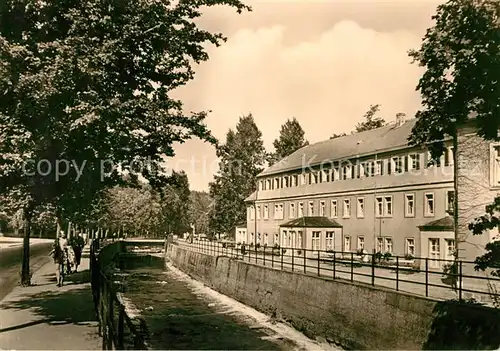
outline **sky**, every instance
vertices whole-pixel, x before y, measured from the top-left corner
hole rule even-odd
[[[210,60],[195,67],[195,80],[173,92],[172,96],[184,102],[186,111],[212,110],[205,122],[215,137],[223,143],[228,130],[236,127],[239,117],[252,113],[258,128],[262,131],[265,148],[272,152],[272,141],[279,136],[279,128],[288,119],[296,117],[304,130],[306,139],[311,143],[328,139],[333,133],[350,132],[373,103],[381,105],[379,116],[392,122],[399,111],[412,118],[420,106],[420,97],[416,87],[423,70],[408,57],[408,50],[418,48],[427,28],[433,24],[431,18],[440,2],[429,0],[410,1],[344,0],[246,0],[246,4],[252,6],[252,11],[238,15],[234,9],[220,6],[206,10],[198,24],[204,29],[223,33],[228,39],[221,47],[209,47]],[[217,169],[218,162],[214,147],[196,139],[175,146],[176,156],[168,161],[167,167],[187,172],[192,190],[208,190],[208,185]]]

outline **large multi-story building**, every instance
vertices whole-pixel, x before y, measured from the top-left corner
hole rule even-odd
[[[304,147],[263,171],[258,177],[257,190],[247,200],[247,242],[290,247],[351,252],[364,249],[370,252],[390,252],[394,254],[446,259],[452,259],[455,246],[455,239],[452,213],[453,207],[453,150],[451,140],[446,142],[446,150],[440,160],[431,162],[430,153],[425,148],[408,145],[408,139],[416,119],[401,121],[376,129],[320,142]]]

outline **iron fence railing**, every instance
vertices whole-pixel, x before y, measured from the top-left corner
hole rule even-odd
[[[323,278],[340,279],[368,284],[439,299],[458,299],[473,298],[481,302],[498,306],[500,299],[500,279],[492,276],[485,272],[476,272],[472,261],[456,261],[437,258],[417,257],[351,252],[341,252],[330,250],[315,250],[289,247],[239,246],[207,241],[196,241],[190,242],[179,240],[175,244],[203,253],[218,256],[228,256],[254,264],[266,266],[277,269],[316,275]]]
[[[98,240],[94,240],[91,247],[90,256],[91,283],[95,306],[99,321],[99,335],[103,337],[102,344],[102,350],[121,350],[125,349],[144,350],[148,349],[145,341],[146,331],[145,322],[141,319],[132,319],[127,315],[125,305],[115,290],[112,283],[104,273],[102,272],[98,257],[99,249],[103,246],[103,242]]]

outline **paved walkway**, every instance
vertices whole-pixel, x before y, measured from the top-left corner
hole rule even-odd
[[[65,286],[61,287],[56,287],[55,268],[53,263],[46,264],[34,273],[32,280],[33,286],[25,288],[18,286],[0,302],[0,349],[33,350],[97,350],[101,349],[101,340],[97,333],[97,325],[90,288],[89,259],[83,257],[79,271],[66,279]]]

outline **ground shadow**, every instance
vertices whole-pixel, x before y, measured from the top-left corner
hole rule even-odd
[[[77,272],[69,274],[65,278],[65,282],[70,282],[74,284],[81,284],[90,283],[91,279],[90,271],[89,270],[86,270]]]
[[[2,304],[2,308],[5,312],[9,309],[30,309],[35,314],[41,316],[44,320],[50,324],[73,324],[84,325],[96,321],[96,317],[91,292],[87,286],[80,288],[75,288],[71,290],[51,291],[43,292],[32,295],[28,295],[20,300],[6,302]]]
[[[500,346],[500,310],[486,307],[473,302],[443,301],[436,304],[433,312],[434,318],[428,338],[422,347],[425,350],[497,350]]]

